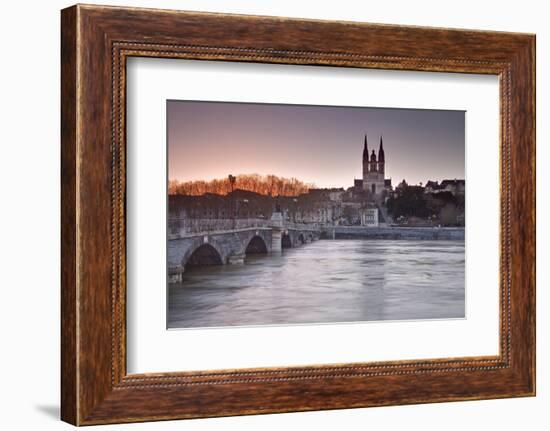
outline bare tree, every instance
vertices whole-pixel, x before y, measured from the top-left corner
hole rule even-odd
[[[235,176],[233,181],[228,181],[227,177],[223,179],[215,179],[208,181],[200,180],[181,182],[174,180],[170,180],[168,186],[168,191],[170,195],[202,195],[206,193],[211,193],[225,195],[231,192],[233,187],[243,190],[249,191],[271,196],[296,196],[306,192],[311,188],[315,188],[314,184],[305,183],[295,178],[287,178],[270,175],[263,176],[258,174],[244,174]]]

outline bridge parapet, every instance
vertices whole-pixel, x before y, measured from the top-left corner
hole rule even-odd
[[[319,232],[321,229],[321,225],[316,223],[302,223],[290,222],[286,221],[284,225],[285,228],[295,230],[306,231]]]
[[[278,220],[269,220],[258,218],[214,219],[197,219],[170,217],[168,220],[168,239],[174,239],[191,236],[198,234],[202,234],[218,232],[239,231],[237,230],[256,228],[265,228],[293,230],[320,232],[321,228],[320,224],[312,224],[291,222],[282,219]]]
[[[217,232],[237,230],[251,228],[265,228],[269,227],[269,221],[264,219],[249,218],[245,219],[200,219],[180,218],[170,217],[168,220],[168,238],[171,239],[186,236],[190,234],[196,234]]]

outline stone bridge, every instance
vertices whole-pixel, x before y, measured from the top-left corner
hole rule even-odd
[[[193,266],[233,264],[243,264],[247,255],[278,252],[285,248],[297,247],[320,238],[320,229],[312,225],[302,225],[287,223],[278,220],[262,223],[240,223],[221,221],[207,226],[202,222],[199,227],[187,223],[183,224],[173,220],[169,220],[168,249],[168,278],[170,283],[180,282],[186,267]]]

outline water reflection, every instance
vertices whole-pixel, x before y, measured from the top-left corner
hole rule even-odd
[[[226,265],[192,268],[185,272],[182,283],[169,286],[168,328],[321,323],[411,319],[459,318],[465,316],[465,258],[464,241],[322,240],[298,248],[286,249],[280,254],[250,255],[242,265]]]

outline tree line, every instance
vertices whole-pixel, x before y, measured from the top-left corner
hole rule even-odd
[[[447,191],[435,194],[425,193],[423,186],[416,186],[404,185],[391,197],[387,201],[388,212],[396,219],[403,217],[407,218],[430,219],[444,226],[453,226],[464,223],[463,219],[459,219],[459,216],[464,216],[465,206],[464,195],[454,195]]]
[[[236,189],[244,190],[270,196],[297,196],[304,193],[307,193],[310,188],[315,188],[314,184],[309,183],[305,183],[295,178],[286,178],[273,175],[245,174],[241,174],[234,177],[234,182],[230,181],[230,177],[219,179],[214,179],[209,181],[201,180],[181,182],[177,180],[169,180],[168,193],[171,195],[185,195],[198,196],[209,193],[225,195]]]

